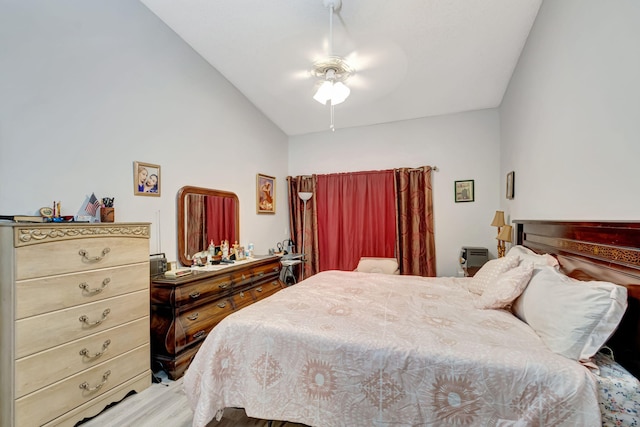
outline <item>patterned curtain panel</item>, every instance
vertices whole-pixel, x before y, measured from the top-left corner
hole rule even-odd
[[[205,195],[190,194],[185,202],[186,206],[186,211],[185,220],[187,223],[187,228],[190,232],[185,239],[187,239],[185,247],[187,256],[191,257],[196,253],[206,249],[208,244],[207,241],[205,218]]]
[[[406,274],[432,277],[436,277],[436,265],[431,177],[432,167],[426,166],[415,169],[403,168],[395,170],[395,179],[398,220],[397,224],[398,230],[397,250],[401,273]]]
[[[317,198],[316,191],[316,186],[317,176],[309,176],[287,177],[290,226],[290,232],[296,253],[304,253],[306,261],[303,263],[304,277],[308,277],[318,272],[318,231],[316,202]],[[304,208],[304,203],[299,196],[299,192],[312,192],[312,197],[306,202],[306,212]],[[303,243],[303,224],[306,230],[304,240],[304,248],[302,247]],[[306,214],[306,225],[303,220]]]

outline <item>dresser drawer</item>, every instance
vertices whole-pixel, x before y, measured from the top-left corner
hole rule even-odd
[[[149,316],[149,290],[143,290],[67,309],[22,319],[15,322],[16,358],[20,358],[55,346],[93,334],[142,317]]]
[[[233,312],[233,307],[229,300],[223,299],[207,304],[181,314],[176,320],[178,327],[176,334],[176,342],[175,351],[180,351],[185,347],[195,342],[203,340],[213,327],[222,319]],[[181,330],[183,336],[177,336]]]
[[[104,268],[149,261],[149,244],[148,239],[124,237],[106,237],[102,238],[79,239],[55,241],[19,247],[15,249],[16,263],[16,280],[20,280],[39,277]]]
[[[149,370],[149,361],[150,351],[148,345],[144,345],[110,360],[32,393],[16,400],[15,404],[16,418],[16,426],[30,427],[42,424],[47,421],[59,416],[105,393],[139,374]]]
[[[175,306],[180,307],[208,299],[214,298],[231,289],[232,283],[232,277],[229,275],[223,275],[217,277],[178,287],[175,291]]]
[[[252,294],[253,293],[249,290],[242,291],[236,292],[231,296],[235,309],[239,309],[251,304],[256,301]]]
[[[20,397],[31,392],[110,359],[144,344],[148,342],[149,334],[149,318],[145,317],[129,323],[59,346],[17,360],[15,377],[16,391],[16,397]]]
[[[267,297],[273,294],[282,289],[282,285],[279,280],[275,279],[262,284],[255,287],[251,290],[256,301]]]
[[[94,399],[87,402],[80,406],[45,424],[44,427],[73,427],[86,418],[90,418],[95,416],[102,412],[107,405],[113,402],[119,402],[130,394],[131,390],[139,393],[151,385],[151,371],[147,371],[119,385],[110,391],[106,392]]]
[[[18,319],[104,299],[134,291],[146,289],[149,283],[149,266],[147,262],[132,265],[94,270],[86,272],[23,280],[16,283],[16,318]]]
[[[257,266],[252,269],[253,282],[259,281],[271,277],[278,277],[281,269],[280,262],[263,265]]]

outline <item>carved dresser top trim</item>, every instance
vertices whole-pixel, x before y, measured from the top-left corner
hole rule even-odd
[[[81,238],[89,238],[98,236],[103,237],[130,237],[149,238],[150,232],[150,228],[148,224],[138,223],[125,223],[121,224],[113,223],[106,224],[94,223],[92,224],[86,223],[76,225],[64,224],[57,225],[53,224],[39,225],[26,225],[22,224],[15,226],[15,247],[18,247],[55,241],[71,240]]]

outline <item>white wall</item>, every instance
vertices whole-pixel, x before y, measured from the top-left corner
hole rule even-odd
[[[287,137],[257,110],[254,106],[141,3],[129,0],[58,0],[54,2],[28,0],[1,3],[0,13],[0,214],[35,214],[41,206],[51,206],[53,200],[61,200],[63,216],[76,214],[86,196],[94,192],[99,197],[115,197],[116,221],[152,221],[151,252],[164,251],[170,260],[176,257],[176,194],[181,186],[193,185],[237,192],[241,208],[241,243],[255,242],[257,253],[264,253],[285,237],[288,221],[285,178],[287,174]],[[161,198],[133,196],[133,161],[152,163],[161,165]],[[255,213],[255,179],[258,172],[277,177],[277,215],[259,215]]]
[[[501,181],[503,186],[508,171],[515,171],[515,199],[508,201],[502,198],[502,206],[512,219],[621,220],[640,220],[640,201],[638,197],[638,162],[640,157],[640,3],[636,0],[554,0],[543,3],[501,106]]]
[[[345,129],[292,137],[289,141],[289,170],[291,175],[318,174],[341,172],[388,169],[428,165],[437,166],[439,171],[433,173],[434,217],[438,276],[456,276],[459,268],[458,259],[460,246],[485,246],[496,257],[496,229],[490,225],[503,193],[499,183],[499,118],[497,110],[483,110],[474,112],[405,121],[374,126]],[[454,180],[475,180],[475,203],[454,203]]]

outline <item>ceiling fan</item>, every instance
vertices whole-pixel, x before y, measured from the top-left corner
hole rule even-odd
[[[342,5],[342,0],[323,0],[323,4],[329,11],[329,34],[328,53],[326,57],[314,63],[312,73],[316,78],[321,79],[322,83],[312,98],[324,105],[329,104],[330,108],[330,129],[335,132],[334,119],[334,106],[344,102],[350,94],[350,89],[344,82],[350,78],[355,73],[355,69],[349,64],[345,58],[335,55],[333,51],[333,17],[340,9]]]
[[[357,101],[348,103],[352,107],[373,101],[383,95],[391,92],[401,80],[407,69],[406,57],[400,48],[390,40],[364,33],[354,33],[347,30],[341,14],[342,0],[322,0],[322,4],[329,11],[329,22],[328,41],[324,54],[315,58],[307,74],[316,80],[313,99],[322,104],[330,107],[330,129],[335,132],[334,117],[334,106],[343,103],[354,89],[357,93]],[[334,17],[338,17],[342,25],[337,40],[340,44],[334,51]],[[336,50],[350,52],[345,55],[336,55]]]

